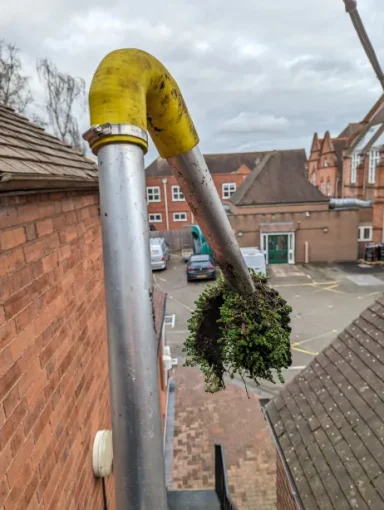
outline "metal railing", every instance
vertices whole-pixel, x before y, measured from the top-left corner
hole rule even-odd
[[[229,490],[226,469],[225,457],[224,452],[224,448],[220,445],[215,445],[215,490],[219,500],[220,504],[221,510],[238,510],[237,507],[231,499],[229,494]]]

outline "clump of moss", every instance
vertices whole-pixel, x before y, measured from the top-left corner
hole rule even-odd
[[[221,278],[213,285],[206,288],[196,302],[196,308],[189,321],[189,335],[184,345],[183,351],[186,355],[185,366],[198,366],[204,374],[207,392],[217,392],[225,388],[224,375],[229,375],[232,379],[237,373],[242,379],[249,378],[259,385],[259,379],[265,379],[274,383],[273,372],[275,369],[279,381],[284,382],[282,370],[289,367],[292,362],[290,346],[290,314],[292,310],[278,292],[267,285],[267,278],[253,272],[251,276],[255,284],[256,292],[251,296],[242,296],[237,293]]]

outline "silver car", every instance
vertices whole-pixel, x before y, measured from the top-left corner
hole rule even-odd
[[[163,270],[167,268],[167,262],[169,261],[170,257],[168,246],[164,238],[151,238],[150,241],[151,265],[152,270]]]

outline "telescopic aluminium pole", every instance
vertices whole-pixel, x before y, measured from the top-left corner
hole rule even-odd
[[[97,69],[92,82],[89,97],[92,128],[84,135],[98,159],[108,335],[109,369],[112,415],[116,510],[163,510],[167,508],[158,381],[157,353],[153,320],[152,297],[152,282],[149,245],[149,230],[145,196],[144,154],[147,150],[147,128],[162,158],[167,158],[191,209],[214,253],[226,279],[241,294],[251,294],[254,290],[253,283],[209,172],[197,145],[199,140],[177,84],[162,64],[150,55],[139,50],[126,49],[113,52],[106,56]]]

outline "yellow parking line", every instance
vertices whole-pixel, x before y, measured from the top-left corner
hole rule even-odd
[[[320,353],[303,349],[297,347],[291,346],[291,349],[297,352],[303,353],[306,354],[313,356],[316,356]]]
[[[321,338],[330,334],[333,333],[335,334],[338,333],[338,330],[334,329],[326,332],[307,339],[305,339],[301,341],[292,343],[290,347],[294,347],[299,346],[317,339]]]
[[[273,285],[274,288],[291,287],[302,287],[307,286],[312,287],[317,287],[323,285],[331,286],[337,284],[341,283],[337,281],[326,281],[324,282],[320,282],[300,283],[295,283],[287,284]]]

